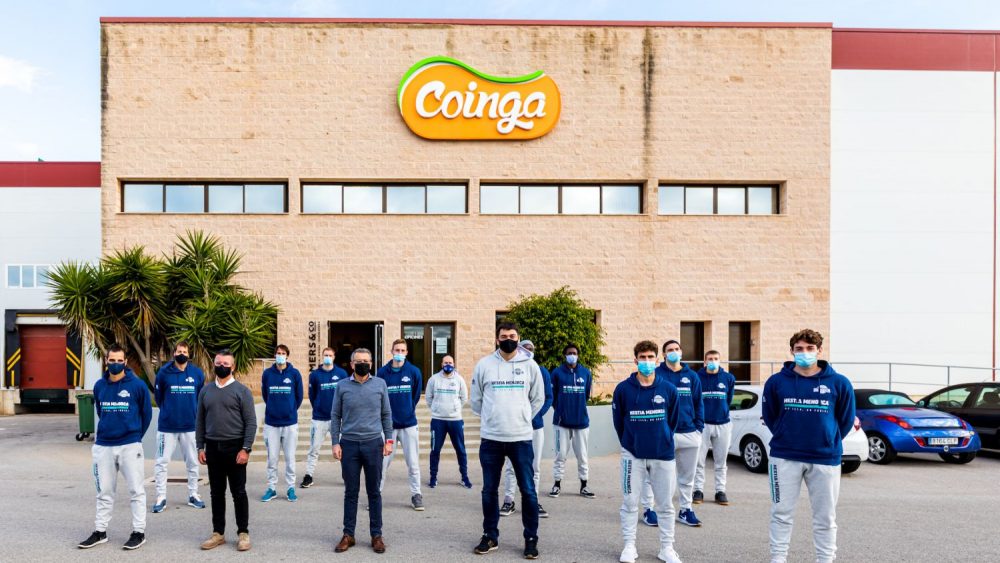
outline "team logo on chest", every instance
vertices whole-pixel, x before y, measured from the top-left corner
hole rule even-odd
[[[119,397],[123,398],[127,398],[131,396],[129,392],[128,391],[123,389],[118,394]]]
[[[662,404],[666,401],[665,400],[661,395],[658,394],[653,396],[652,401],[655,404]]]

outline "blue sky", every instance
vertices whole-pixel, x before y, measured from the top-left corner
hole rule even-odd
[[[48,1],[0,0],[0,160],[100,160],[99,70],[99,17],[104,16],[219,16],[358,17],[565,19],[709,21],[775,21],[830,22],[839,27],[928,28],[938,29],[1000,29],[1000,1],[996,0],[643,0],[449,0],[429,1],[415,0],[369,1],[331,0],[175,0],[158,2],[146,0],[58,0]]]

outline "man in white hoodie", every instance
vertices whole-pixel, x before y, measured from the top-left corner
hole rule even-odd
[[[456,370],[453,356],[447,355],[442,359],[442,369],[431,377],[427,384],[425,394],[432,416],[430,426],[431,434],[430,477],[429,488],[437,487],[437,477],[441,450],[446,437],[450,439],[456,454],[463,486],[472,489],[472,484],[468,475],[467,458],[464,440],[464,422],[462,416],[462,409],[468,398],[468,390],[463,377]]]
[[[544,385],[541,373],[530,352],[519,346],[518,326],[514,323],[504,322],[497,327],[496,340],[498,350],[480,360],[474,369],[470,394],[472,411],[481,417],[481,438],[479,454],[483,475],[482,503],[484,518],[482,539],[473,551],[478,554],[485,554],[498,549],[500,508],[498,494],[505,459],[510,459],[521,493],[525,545],[523,554],[526,559],[537,559],[538,500],[533,475],[532,418],[540,411],[544,403]]]

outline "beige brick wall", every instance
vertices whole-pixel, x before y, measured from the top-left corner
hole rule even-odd
[[[293,347],[292,360],[304,365],[308,320],[383,320],[386,343],[400,335],[400,321],[456,320],[458,368],[469,376],[476,359],[491,349],[494,312],[518,296],[569,285],[601,313],[609,357],[628,360],[635,340],[676,337],[682,320],[713,322],[707,343],[726,351],[728,321],[760,321],[755,357],[784,358],[789,334],[805,325],[826,332],[829,326],[829,167],[830,29],[682,28],[344,24],[106,24],[102,24],[103,251],[140,243],[155,251],[165,251],[185,229],[209,230],[246,254],[240,282],[280,304],[279,339]],[[431,142],[409,133],[394,104],[399,77],[418,59],[439,54],[453,56],[491,75],[519,75],[542,68],[558,83],[564,104],[560,122],[549,136],[526,142]],[[286,216],[121,215],[119,185],[121,179],[288,179],[290,211]],[[457,180],[470,182],[469,216],[300,216],[300,180]],[[478,216],[479,180],[637,181],[646,184],[645,214],[638,216]],[[659,217],[655,185],[675,181],[783,181],[782,215],[767,217]],[[625,366],[600,372],[608,386],[628,372]]]

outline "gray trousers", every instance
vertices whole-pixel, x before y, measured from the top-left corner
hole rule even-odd
[[[119,446],[106,446],[94,445],[92,449],[93,471],[96,489],[96,508],[95,531],[106,532],[110,522],[115,498],[118,473],[121,472],[128,486],[132,516],[132,531],[144,533],[146,520],[146,495],[143,483],[144,477],[144,456],[141,443],[137,442]]]
[[[832,466],[806,463],[771,457],[769,471],[772,502],[770,524],[770,549],[772,558],[787,558],[793,528],[794,514],[803,481],[808,491],[812,512],[813,535],[817,563],[829,563],[834,561],[836,552],[836,506],[839,494],[841,470],[840,465]]]
[[[198,497],[199,464],[197,454],[195,431],[190,432],[172,433],[157,432],[157,456],[154,471],[155,484],[157,499],[166,498],[167,488],[168,466],[175,449],[180,446],[187,471],[188,485],[188,497]]]
[[[623,501],[620,511],[620,518],[623,541],[627,545],[636,543],[637,526],[639,514],[640,494],[644,487],[649,486],[652,494],[651,502],[657,515],[661,549],[673,547],[675,522],[674,518],[673,497],[676,478],[675,460],[670,461],[635,458],[629,451],[621,449],[621,478]]]
[[[289,488],[295,487],[296,460],[295,455],[298,436],[298,424],[281,427],[270,426],[265,424],[263,428],[263,433],[267,455],[267,485],[269,489],[275,490],[277,485],[277,468],[279,453],[283,453],[285,458],[285,481]]]

